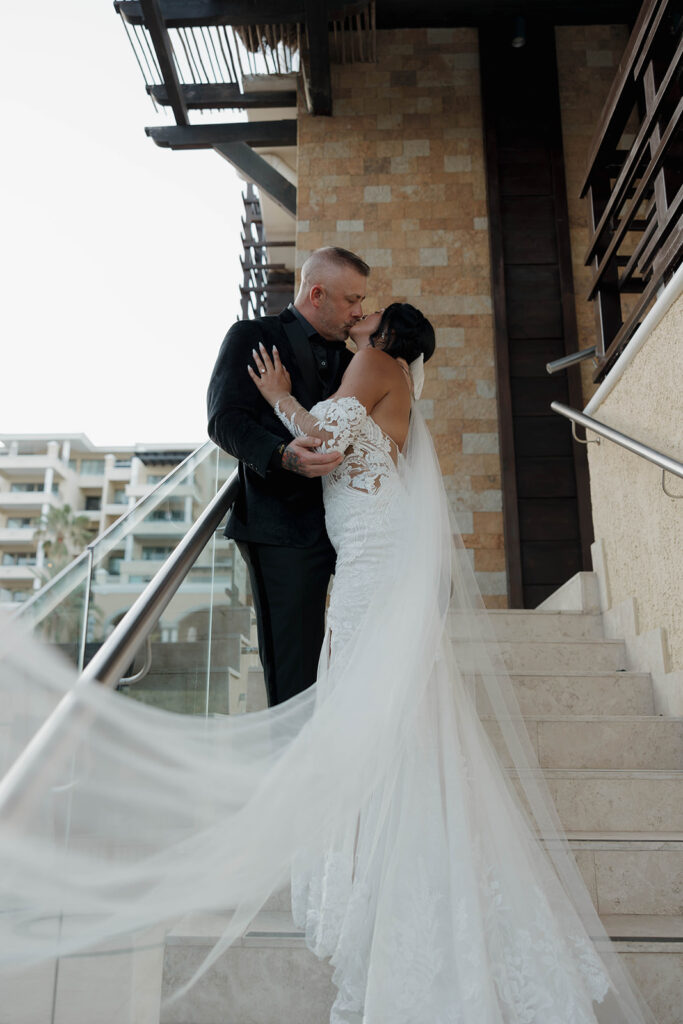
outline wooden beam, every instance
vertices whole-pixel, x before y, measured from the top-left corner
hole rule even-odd
[[[297,138],[297,123],[295,119],[272,121],[228,123],[199,125],[147,127],[144,132],[159,146],[174,149],[189,149],[212,148],[219,144],[239,142],[244,142],[251,146],[295,146]]]
[[[280,91],[274,90],[242,93],[237,83],[221,83],[219,84],[181,85],[181,90],[187,109],[231,108],[235,109],[292,108],[297,106],[297,95],[295,90]],[[147,92],[159,105],[166,106],[171,105],[168,91],[164,85],[147,86]]]
[[[144,22],[152,41],[177,125],[189,125],[189,120],[187,110],[176,71],[172,45],[160,9],[159,0],[141,0],[141,5],[144,16]]]
[[[290,24],[303,23],[305,19],[304,3],[296,0],[261,0],[256,6],[252,0],[159,0],[161,14],[167,26],[173,28],[218,25],[230,25],[234,26],[260,24]],[[114,6],[130,25],[144,25],[142,5],[143,0],[116,0]]]
[[[306,12],[306,26],[308,37],[308,89],[310,113],[314,115],[332,116],[332,91],[330,65],[328,24],[329,14],[326,3],[316,0],[305,0]]]
[[[297,190],[286,178],[244,142],[220,143],[213,148],[218,153],[264,192],[285,211],[295,217]]]

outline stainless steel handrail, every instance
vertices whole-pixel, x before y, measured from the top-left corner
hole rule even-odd
[[[589,348],[580,350],[552,361],[546,363],[546,370],[549,375],[566,369],[589,358],[596,359],[596,345]]]
[[[16,825],[19,818],[29,810],[38,795],[47,771],[51,778],[73,748],[75,743],[94,716],[94,710],[78,702],[83,689],[97,683],[113,688],[177,591],[197,558],[235,500],[239,486],[238,471],[234,471],[212,500],[83,671],[72,689],[67,692],[0,782],[0,817],[3,823]]]
[[[665,472],[669,472],[683,479],[683,464],[672,458],[650,447],[579,411],[558,402],[551,402],[551,409],[569,419],[575,423],[598,434],[628,450],[646,459],[659,467]]]

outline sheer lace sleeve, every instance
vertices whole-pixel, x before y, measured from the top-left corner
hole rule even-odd
[[[352,443],[367,417],[366,409],[357,398],[350,396],[324,402],[325,408],[323,415],[314,415],[307,411],[292,395],[277,401],[274,411],[281,421],[294,436],[312,436],[319,437],[321,441],[320,450],[345,452]]]

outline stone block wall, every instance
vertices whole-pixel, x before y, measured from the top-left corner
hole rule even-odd
[[[377,63],[333,67],[334,118],[313,118],[300,108],[298,159],[297,265],[317,246],[336,243],[357,252],[372,266],[366,310],[371,311],[394,300],[409,301],[421,308],[437,329],[437,351],[427,367],[422,406],[436,445],[446,486],[488,607],[507,605],[487,215],[477,37],[476,29],[421,29],[377,32]]]

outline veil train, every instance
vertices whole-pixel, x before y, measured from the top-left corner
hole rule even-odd
[[[392,547],[373,587],[367,612],[340,660],[322,656],[317,684],[283,705],[247,715],[196,719],[159,710],[93,685],[76,698],[91,720],[21,822],[0,824],[0,971],[10,971],[202,910],[229,909],[225,931],[199,970],[204,971],[245,929],[270,895],[294,876],[294,903],[312,949],[333,959],[339,1022],[362,1007],[371,1024],[511,1024],[522,1020],[562,1024],[655,1024],[606,934],[574,860],[529,737],[457,526],[452,522],[432,441],[418,408],[414,408],[401,469],[406,496]],[[7,628],[0,635],[0,716],[4,767],[8,767],[65,692],[75,685],[73,670],[31,639]],[[568,1009],[562,1020],[541,1011],[549,992]],[[481,716],[494,719],[499,739],[494,750]],[[527,1006],[528,1016],[506,1016],[505,1005]],[[455,641],[449,637],[449,619],[457,624]]]

